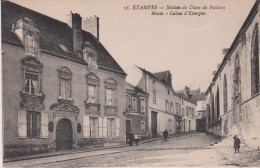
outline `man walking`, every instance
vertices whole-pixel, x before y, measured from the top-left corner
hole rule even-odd
[[[164,141],[167,141],[168,136],[168,132],[166,128],[164,132],[163,131]]]
[[[236,134],[233,138],[234,140],[234,145],[233,146],[235,150],[235,154],[236,153],[238,152],[239,154],[240,145],[241,141],[240,140],[237,136]]]

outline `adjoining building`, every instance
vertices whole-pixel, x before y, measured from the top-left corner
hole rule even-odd
[[[199,132],[206,132],[206,100],[205,92],[201,92],[200,89],[196,89],[198,90],[192,90],[190,91],[191,95],[191,100],[195,102],[196,102],[196,112],[195,116],[196,120],[196,131]]]
[[[140,88],[149,94],[148,105],[148,125],[150,136],[152,138],[163,135],[163,130],[167,129],[170,135],[176,134],[177,133],[184,129],[183,119],[182,112],[182,105],[184,104],[188,107],[192,106],[195,110],[195,104],[191,102],[187,99],[183,99],[180,95],[175,92],[172,86],[172,75],[169,71],[165,71],[156,73],[152,73],[142,68],[138,67],[142,73],[142,77],[136,87]],[[192,115],[191,109],[190,107],[190,111],[189,115]],[[196,128],[190,127],[190,131]],[[189,124],[188,120],[184,121]]]
[[[196,130],[196,120],[195,116],[196,108],[196,101],[192,100],[191,97],[192,97],[191,92],[189,87],[185,86],[186,87],[182,90],[176,91],[181,98],[181,105],[182,127],[182,132],[195,132]]]
[[[206,92],[208,105],[207,110],[207,131],[212,134],[230,139],[235,135],[238,135],[248,146],[255,147],[260,147],[260,136],[259,132],[260,128],[260,107],[259,68],[259,11],[260,7],[259,5],[260,1],[257,0],[251,10],[231,45],[229,49],[224,51],[224,58],[217,70],[213,73],[214,77]]]
[[[8,1],[2,1],[2,59],[3,81],[3,133],[4,157],[18,155],[61,150],[98,147],[110,142],[125,142],[125,118],[124,114],[126,101],[125,96],[125,84],[126,74],[123,70],[104,47],[99,40],[99,17],[88,18],[82,21],[81,15],[72,12],[68,14],[68,22],[65,23],[29,9]]]
[[[139,88],[132,85],[128,83],[126,83],[126,140],[130,139],[128,138],[129,134],[131,131],[134,135],[138,135],[138,137],[142,140],[148,138],[148,100],[149,94],[145,92]]]

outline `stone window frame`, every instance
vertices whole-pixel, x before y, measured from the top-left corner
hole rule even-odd
[[[258,24],[256,24],[253,31],[251,42],[251,96],[253,96],[259,93],[259,60],[259,45],[258,28]]]
[[[39,37],[40,35],[39,26],[35,24],[29,18],[25,17],[25,18],[18,20],[13,30],[14,32],[19,38],[24,46],[25,50],[25,55],[30,56],[35,56],[39,55],[40,51],[39,44],[40,39]],[[32,51],[28,49],[28,34],[32,35],[33,39],[33,52],[29,52]]]
[[[43,64],[41,64],[39,60],[32,56],[28,56],[21,60],[22,64],[23,80],[23,86],[22,93],[26,95],[37,96],[42,96],[42,74]],[[38,82],[36,91],[38,92],[36,94],[32,94],[25,92],[25,88],[26,82],[25,83],[26,78],[25,75],[26,73],[31,73],[29,74],[37,75],[38,77],[37,82]]]
[[[105,107],[112,107],[116,108],[117,106],[117,90],[118,84],[116,80],[112,78],[107,78],[109,79],[106,79],[104,83],[105,91]],[[112,105],[107,105],[107,89],[109,89],[113,91],[113,100]]]
[[[100,90],[99,92],[100,88],[100,79],[93,73],[89,73],[85,76],[86,80],[87,89],[86,96],[86,103],[94,104],[98,104],[100,103],[99,94]],[[95,102],[91,102],[87,101],[89,100],[88,90],[90,85],[94,86],[96,87],[95,94],[98,94],[96,95],[95,96],[96,99]]]
[[[66,66],[63,66],[59,67],[57,71],[58,71],[59,84],[58,99],[59,100],[67,100],[72,101],[72,73],[70,69]],[[69,88],[69,96],[64,99],[63,97],[62,99],[61,90],[61,84],[62,80],[68,80]]]

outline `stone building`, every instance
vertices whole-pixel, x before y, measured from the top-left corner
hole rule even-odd
[[[199,132],[205,132],[206,130],[206,103],[207,105],[206,99],[205,92],[201,92],[200,88],[195,90],[190,90],[191,97],[189,98],[194,102],[196,102],[196,110],[195,114],[196,122],[196,131]]]
[[[138,135],[140,139],[144,139],[147,138],[148,128],[148,99],[149,95],[145,92],[139,88],[127,83],[126,86],[126,141],[128,138],[128,136],[131,131],[134,135]]]
[[[123,113],[125,112],[125,82],[126,74],[120,66],[103,46],[99,40],[99,20],[97,16],[83,21],[80,15],[76,13],[69,13],[67,23],[55,19],[8,1],[1,2],[2,16],[2,59],[3,81],[3,131],[4,157],[9,156],[27,154],[57,150],[64,150],[82,148],[88,148],[100,146],[110,142],[125,142],[125,117]],[[88,24],[92,24],[90,31]]]
[[[182,126],[182,116],[181,114],[182,100],[181,96],[176,93],[175,92],[172,86],[172,75],[169,71],[165,71],[156,73],[152,73],[142,68],[138,67],[142,71],[142,76],[137,86],[149,94],[148,105],[148,125],[150,137],[162,136],[164,130],[167,129],[170,135],[176,134],[178,129]]]
[[[231,45],[225,54],[224,58],[217,70],[214,72],[212,82],[206,92],[208,105],[207,110],[207,131],[218,136],[231,138],[235,135],[237,135],[244,140],[247,145],[252,147],[256,147],[260,145],[260,136],[259,132],[260,128],[260,114],[259,75],[259,19],[259,0],[257,0],[251,10]]]
[[[192,132],[196,131],[196,121],[195,117],[196,107],[196,101],[194,101],[190,98],[192,97],[191,92],[189,87],[185,86],[186,87],[182,90],[178,91],[175,92],[179,95],[180,95],[181,101],[181,114],[182,118],[181,123],[181,131],[185,133],[186,132]]]

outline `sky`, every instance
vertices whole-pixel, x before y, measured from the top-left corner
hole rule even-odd
[[[67,16],[70,12],[79,13],[83,19],[96,15],[100,18],[100,41],[124,70],[128,74],[127,81],[135,85],[140,78],[140,72],[134,65],[142,67],[151,72],[156,72],[170,70],[173,78],[172,82],[174,90],[179,90],[188,85],[192,89],[201,88],[202,92],[207,89],[213,77],[212,72],[217,69],[217,65],[221,62],[223,58],[222,49],[231,47],[230,46],[254,4],[255,0],[156,0],[72,0],[11,0],[11,1],[64,22],[67,22]],[[157,9],[151,10],[133,10],[133,5],[157,5]],[[200,16],[194,15],[184,15],[186,11],[201,12],[205,12],[205,15]],[[176,9],[166,10],[167,5],[183,7],[185,5],[188,9]],[[170,11],[182,12],[182,15],[169,15]],[[152,11],[163,12],[164,15],[151,15]],[[194,6],[201,8],[206,5],[207,9],[194,9]],[[209,9],[210,5],[219,9]],[[130,10],[123,10],[128,6]],[[158,9],[162,7],[165,9]]]

